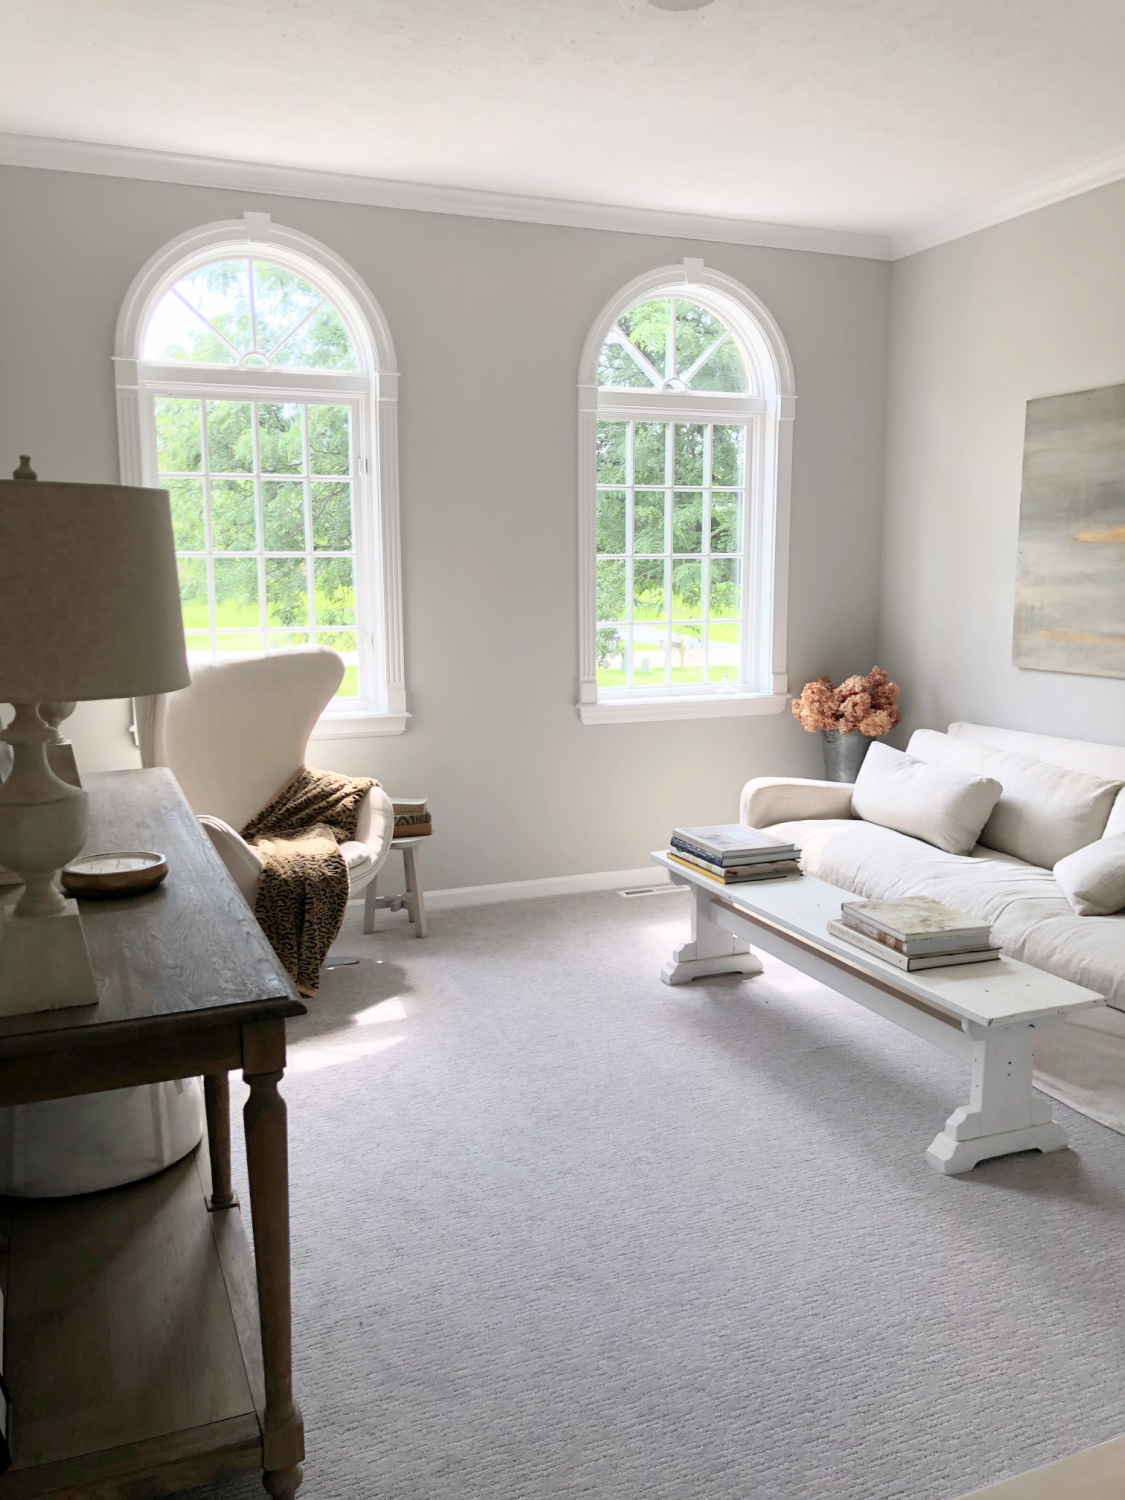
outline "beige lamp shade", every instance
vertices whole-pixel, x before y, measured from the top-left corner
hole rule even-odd
[[[47,700],[88,700],[151,695],[175,690],[189,685],[169,497],[165,490],[109,485],[44,482],[20,479],[0,482],[0,702],[35,703]]]

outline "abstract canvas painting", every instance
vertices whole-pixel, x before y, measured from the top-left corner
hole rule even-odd
[[[1125,384],[1086,391],[1032,400],[1027,402],[1012,660],[1017,667],[1125,678]]]

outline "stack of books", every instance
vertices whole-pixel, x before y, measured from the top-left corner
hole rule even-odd
[[[1002,951],[991,944],[991,925],[930,898],[915,898],[904,900],[843,903],[840,920],[827,923],[830,934],[907,971],[921,970],[997,960]]]
[[[697,873],[702,872],[724,884],[730,884],[800,875],[799,849],[764,832],[738,824],[674,829],[669,858]]]
[[[394,839],[431,835],[433,831],[431,816],[425,798],[418,799],[394,799]]]

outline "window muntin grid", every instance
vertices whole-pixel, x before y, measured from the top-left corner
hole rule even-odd
[[[343,656],[347,670],[336,698],[359,697],[354,494],[357,401],[344,399],[271,401],[158,395],[153,399],[160,485],[170,490],[189,658],[213,659],[227,653],[252,652],[316,642],[333,648]]]
[[[599,420],[597,426],[597,602],[596,647],[598,688],[673,689],[737,684],[742,678],[743,640],[742,582],[745,541],[747,423]]]

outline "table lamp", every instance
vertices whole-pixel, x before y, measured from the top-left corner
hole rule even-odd
[[[39,482],[25,455],[10,481],[0,481],[0,701],[12,704],[16,714],[0,736],[14,751],[11,771],[0,786],[0,862],[25,880],[22,896],[0,923],[0,1016],[97,1002],[97,992],[75,900],[64,898],[57,887],[57,872],[83,849],[89,825],[86,791],[59,778],[48,763],[48,747],[59,742],[58,710],[73,701],[141,696],[173,691],[189,684],[169,500],[167,491],[114,485]]]

